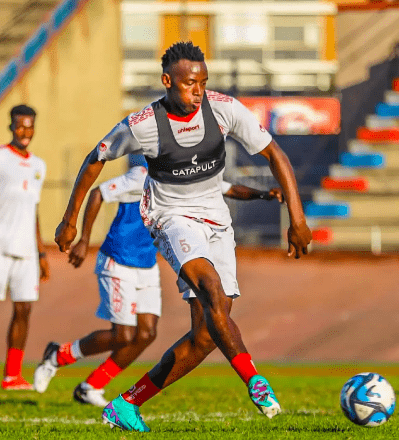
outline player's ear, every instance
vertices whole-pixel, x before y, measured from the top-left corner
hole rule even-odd
[[[171,79],[169,74],[167,73],[163,73],[161,77],[162,83],[166,88],[170,88],[171,86]]]
[[[9,125],[9,128],[12,132],[14,129],[14,123],[12,123]]]

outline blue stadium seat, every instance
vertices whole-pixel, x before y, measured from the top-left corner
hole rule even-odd
[[[376,113],[378,116],[387,117],[399,117],[399,103],[398,105],[383,103],[379,103],[376,107]]]
[[[347,167],[362,168],[383,168],[385,165],[385,158],[383,154],[377,153],[359,153],[355,154],[353,153],[345,152],[340,155],[339,159],[339,163],[343,166]]]
[[[304,210],[306,217],[319,218],[346,218],[350,217],[350,209],[349,204],[345,203],[326,203],[304,202]]]

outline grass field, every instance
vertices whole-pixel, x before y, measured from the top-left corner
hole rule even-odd
[[[123,432],[101,424],[101,408],[77,404],[72,399],[72,390],[92,369],[91,365],[69,367],[61,370],[51,383],[46,393],[41,395],[28,391],[0,391],[0,438],[5,439],[35,439],[42,440],[83,439],[87,440],[114,439],[126,439],[144,436],[149,439],[232,439],[349,439],[390,439],[399,438],[399,419],[395,413],[386,424],[376,428],[358,427],[347,420],[342,413],[339,404],[339,393],[344,382],[358,372],[375,371],[387,378],[397,391],[399,387],[399,366],[364,365],[360,366],[346,365],[263,365],[258,365],[258,371],[269,379],[283,408],[283,413],[271,421],[258,413],[256,408],[248,398],[246,388],[228,365],[204,365],[145,404],[141,411],[144,419],[153,431],[146,434]],[[148,370],[148,365],[139,364],[131,367],[107,387],[105,397],[111,399],[127,389]],[[29,381],[33,375],[33,368],[26,368],[23,372]]]

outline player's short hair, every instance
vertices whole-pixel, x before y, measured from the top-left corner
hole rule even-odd
[[[35,117],[36,113],[34,109],[24,104],[22,104],[12,108],[10,112],[11,122],[12,124],[14,121],[15,116],[20,115],[27,116],[31,116]]]
[[[162,67],[164,72],[173,64],[177,62],[182,59],[186,59],[190,61],[204,62],[204,54],[199,46],[194,46],[191,40],[186,42],[181,41],[174,44],[167,49],[165,53],[162,57]]]

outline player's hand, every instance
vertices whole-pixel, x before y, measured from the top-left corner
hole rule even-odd
[[[278,188],[273,188],[269,190],[269,194],[270,200],[275,199],[277,199],[281,204],[285,202],[284,196],[281,188],[277,187]]]
[[[309,254],[308,253],[307,245],[308,246],[312,238],[312,234],[305,221],[295,226],[291,224],[288,230],[288,241],[289,245],[288,252],[288,256],[292,257],[294,254],[296,259],[300,258],[302,254],[303,255]]]
[[[72,248],[72,249],[69,254],[69,263],[73,265],[76,268],[80,267],[87,255],[88,249],[88,243],[81,240]]]
[[[63,220],[56,229],[55,236],[55,241],[58,245],[61,252],[69,253],[70,246],[73,241],[76,237],[77,231],[76,227]]]
[[[39,258],[40,277],[40,281],[45,282],[49,280],[50,274],[50,269],[48,261],[46,257],[41,257],[43,258]]]

